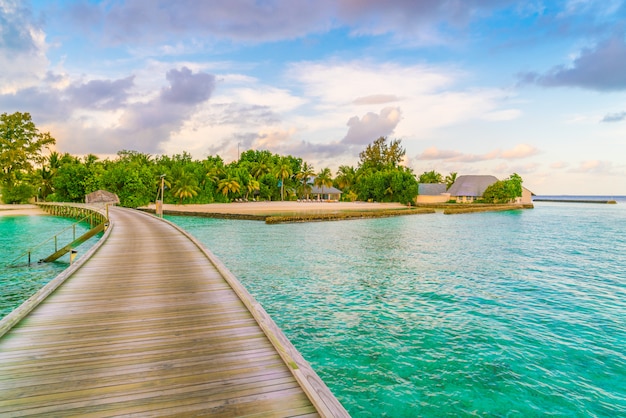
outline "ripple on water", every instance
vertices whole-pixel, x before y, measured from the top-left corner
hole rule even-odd
[[[488,213],[465,216],[422,215],[382,219],[270,226],[255,222],[183,218],[172,219],[187,228],[220,257],[265,308],[354,416],[622,416],[626,414],[626,275],[626,211],[619,205],[611,207],[558,204],[510,213]]]

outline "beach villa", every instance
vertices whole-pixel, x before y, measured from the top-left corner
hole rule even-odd
[[[450,194],[446,191],[447,186],[443,183],[418,183],[418,195],[416,198],[416,203],[444,203],[450,201]]]
[[[498,181],[497,177],[490,175],[464,175],[458,177],[455,182],[448,191],[450,200],[456,201],[458,203],[471,203],[478,199],[482,198],[485,191],[489,186]],[[522,196],[517,198],[511,203],[524,204],[532,204],[532,192],[524,187],[522,187]]]
[[[342,191],[334,187],[324,187],[322,188],[314,185],[310,185],[311,189],[310,195],[312,196],[314,200],[335,201],[339,201],[341,197]]]

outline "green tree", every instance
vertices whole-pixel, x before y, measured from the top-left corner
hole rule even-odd
[[[513,201],[518,197],[522,197],[522,178],[517,173],[513,173],[509,178],[495,182],[489,186],[487,188],[483,194],[482,200],[488,203],[508,203]]]
[[[451,172],[450,174],[445,177],[446,189],[446,190],[450,188],[456,181],[456,180],[458,173],[456,172]]]
[[[301,195],[303,198],[306,194],[306,199],[309,199],[309,194],[311,190],[311,186],[309,185],[309,181],[315,174],[313,166],[305,162],[304,162],[299,172],[296,174],[296,178],[300,181],[300,185]]]
[[[319,172],[316,177],[314,181],[314,183],[316,186],[321,188],[321,193],[323,196],[324,192],[324,187],[331,187],[333,183],[332,175],[330,170],[329,168],[325,168]]]
[[[43,163],[45,159],[43,152],[50,146],[55,144],[55,139],[47,132],[43,133],[38,130],[28,113],[16,112],[12,114],[2,113],[0,117],[0,186],[3,196],[3,200],[7,203],[25,202],[36,193],[28,180],[28,176],[34,172],[34,166]]]
[[[441,174],[433,170],[426,172],[422,173],[419,177],[418,182],[423,184],[426,183],[442,183],[444,182],[443,177]]]
[[[284,200],[284,191],[286,179],[288,179],[293,173],[293,169],[287,157],[282,157],[278,165],[276,166],[274,174],[276,178],[280,179],[281,196],[281,200]]]
[[[218,189],[224,196],[228,196],[230,194],[236,194],[240,192],[241,186],[239,182],[235,176],[228,175],[228,177],[221,180],[218,185]]]
[[[353,166],[341,165],[338,169],[336,176],[335,181],[338,187],[343,191],[349,190],[354,183],[356,179],[356,172]]]
[[[365,169],[381,170],[381,169],[393,167],[397,167],[406,153],[405,149],[401,145],[401,140],[398,139],[388,142],[386,137],[380,137],[373,142],[374,143],[368,145],[365,150],[359,154],[360,159],[359,166]]]
[[[199,188],[197,180],[194,175],[183,170],[176,180],[172,188],[173,196],[179,199],[179,204],[182,204],[183,199],[192,198],[198,195]]]

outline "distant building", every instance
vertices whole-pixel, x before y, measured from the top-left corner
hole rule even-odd
[[[499,180],[495,176],[487,175],[464,175],[457,177],[455,182],[448,191],[450,195],[450,200],[453,200],[459,203],[471,203],[478,199],[481,199],[487,187],[488,187]],[[532,192],[524,187],[522,187],[522,196],[515,199],[513,203],[524,204],[532,204]]]
[[[98,203],[102,203],[119,204],[120,202],[119,198],[116,194],[103,190],[98,190],[93,192],[86,195],[85,198],[85,203],[89,204]]]
[[[341,197],[342,191],[334,187],[324,187],[322,188],[311,184],[311,191],[309,194],[316,200],[320,200],[339,201]]]
[[[446,184],[442,183],[418,183],[418,195],[416,198],[416,203],[444,203],[450,200],[450,195],[446,189]]]

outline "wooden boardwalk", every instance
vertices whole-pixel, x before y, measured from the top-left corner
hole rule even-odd
[[[271,416],[349,416],[344,409],[262,309],[228,271],[193,239],[166,222],[139,212],[117,208],[110,208],[111,225],[106,242],[88,260],[83,262],[57,289],[0,339],[0,416],[82,416]]]

